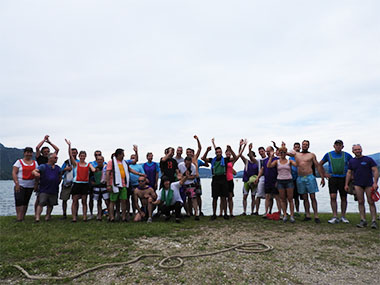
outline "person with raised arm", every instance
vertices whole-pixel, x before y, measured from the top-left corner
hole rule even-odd
[[[297,185],[298,193],[303,196],[305,209],[305,216],[304,221],[308,221],[311,220],[310,213],[310,206],[308,196],[309,195],[311,200],[314,216],[315,223],[320,223],[320,220],[318,216],[318,209],[316,197],[315,193],[319,192],[318,185],[315,177],[313,173],[313,166],[317,168],[319,173],[323,173],[322,169],[318,162],[315,154],[308,151],[311,143],[307,140],[303,140],[301,146],[302,152],[291,152],[287,154],[295,157],[296,164],[298,173],[297,182],[296,180]],[[321,182],[322,188],[325,184],[323,176]]]
[[[17,220],[18,222],[22,222],[24,220],[25,216],[32,193],[37,190],[38,183],[36,182],[32,171],[38,167],[38,163],[33,159],[33,149],[30,147],[25,147],[23,154],[23,158],[16,161],[13,166],[12,173],[12,177],[15,185],[14,188],[14,193],[16,210]]]
[[[353,183],[355,188],[356,196],[358,200],[359,211],[361,220],[357,227],[362,228],[367,225],[364,202],[365,204],[364,196],[364,192],[366,195],[370,210],[372,220],[371,225],[371,229],[377,229],[378,227],[376,220],[376,207],[375,203],[372,198],[372,194],[376,192],[378,188],[379,173],[376,162],[371,158],[367,156],[363,156],[362,152],[362,148],[360,144],[354,144],[352,148],[352,152],[354,153],[355,157],[349,161],[348,169],[346,177],[345,186],[345,190],[348,191],[349,189],[349,184],[351,180],[353,174]]]
[[[74,176],[72,189],[71,193],[73,202],[72,203],[72,222],[76,222],[78,213],[79,202],[80,198],[82,200],[83,220],[85,223],[87,220],[87,198],[89,191],[90,184],[89,183],[89,171],[95,172],[95,168],[90,164],[85,161],[87,155],[83,150],[79,152],[79,162],[77,162],[73,154],[71,147],[71,142],[65,138],[66,143],[68,144],[69,154],[70,159],[74,172]]]
[[[48,163],[44,164],[38,166],[38,168],[33,170],[33,175],[40,180],[40,189],[39,202],[36,213],[35,218],[35,222],[38,223],[44,206],[47,206],[47,213],[45,217],[45,221],[49,221],[51,218],[51,213],[55,205],[58,205],[58,199],[59,185],[61,181],[62,176],[61,169],[56,163],[58,158],[56,153],[50,153],[48,156]]]
[[[246,214],[247,206],[247,200],[250,190],[251,192],[251,215],[254,215],[255,211],[254,211],[256,203],[255,196],[257,192],[257,184],[254,183],[258,175],[259,171],[259,165],[254,152],[252,151],[253,145],[251,142],[248,147],[249,149],[248,156],[249,160],[243,155],[240,156],[244,164],[243,181],[243,216],[247,215]],[[256,211],[258,214],[258,207]]]
[[[160,159],[161,178],[163,176],[167,176],[170,180],[171,182],[175,182],[176,180],[177,175],[179,174],[178,165],[177,161],[173,158],[174,154],[174,148],[170,147],[169,147],[165,149],[165,156]],[[162,188],[162,180],[160,183],[160,188]]]
[[[294,187],[292,175],[291,170],[291,166],[296,166],[296,162],[292,160],[288,160],[286,157],[287,151],[287,147],[283,146],[278,149],[278,151],[280,158],[276,160],[273,160],[274,156],[273,152],[270,153],[270,157],[266,167],[271,168],[277,167],[277,188],[279,192],[280,196],[281,205],[283,214],[283,222],[287,222],[288,219],[287,214],[287,205],[289,202],[290,214],[290,222],[293,223],[295,222],[294,214],[293,191]]]

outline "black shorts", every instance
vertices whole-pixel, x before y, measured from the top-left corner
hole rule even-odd
[[[345,183],[345,177],[331,177],[328,181],[329,193],[332,194],[337,194],[338,190],[341,197],[347,197],[347,193],[344,189]]]
[[[16,191],[14,192],[15,202],[16,207],[23,206],[27,206],[29,203],[34,188],[25,188],[20,186],[20,191],[16,192]]]
[[[225,175],[221,175],[219,176],[213,176],[212,181],[212,185],[211,183],[212,189],[212,198],[224,197],[228,197],[228,186],[227,182],[226,177]]]
[[[73,183],[73,186],[71,192],[72,196],[77,195],[82,195],[80,196],[87,195],[88,195],[90,186],[88,183]]]
[[[229,194],[232,193],[232,197],[234,197],[234,181],[232,180],[228,181],[227,182],[228,188],[228,192]]]
[[[265,194],[270,194],[275,195],[279,194],[277,187],[273,186],[265,186]]]

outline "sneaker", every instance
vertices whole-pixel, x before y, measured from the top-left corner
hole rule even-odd
[[[175,221],[177,223],[181,223],[181,220],[178,218],[176,218]]]
[[[58,219],[61,220],[66,220],[67,218],[67,216],[65,215],[60,218]]]
[[[310,221],[311,219],[311,217],[307,217],[305,216],[303,220],[304,221]]]
[[[328,221],[329,224],[335,224],[339,223],[339,219],[336,217],[334,217],[329,220]]]
[[[315,219],[315,223],[320,224],[321,222],[319,218],[315,218],[314,221]]]
[[[357,224],[358,229],[359,228],[363,228],[367,226],[367,224],[366,220],[361,220],[359,224]]]
[[[293,223],[295,223],[295,219],[292,215],[290,218],[290,222]]]
[[[200,212],[200,216],[204,216],[204,213],[202,212]]]
[[[88,220],[90,220],[94,219],[94,215],[92,213],[88,218]]]
[[[284,216],[286,217],[282,217],[284,218],[282,219],[284,223],[286,223],[288,219],[287,220],[287,216]]]
[[[251,212],[250,216],[251,215],[255,215],[254,212]]]
[[[200,220],[199,216],[195,216],[195,220],[198,221]]]
[[[257,212],[255,212],[252,214],[258,216],[260,214]]]
[[[240,215],[245,216],[246,216],[246,213],[244,212]]]
[[[230,217],[226,214],[222,217],[226,220],[230,219],[228,218]]]
[[[217,216],[215,214],[211,216],[210,220],[216,220]]]
[[[147,221],[147,223],[152,223],[152,218],[150,216]]]
[[[378,228],[377,223],[375,220],[373,222],[372,220],[371,227],[373,229],[377,229]]]
[[[343,215],[340,219],[341,222],[348,224],[349,222],[348,218],[347,220]]]

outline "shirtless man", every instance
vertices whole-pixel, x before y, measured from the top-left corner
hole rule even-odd
[[[133,194],[134,201],[135,207],[138,211],[134,219],[135,222],[141,221],[147,214],[148,216],[147,223],[151,223],[152,221],[152,213],[155,207],[153,203],[157,198],[157,195],[154,190],[150,186],[146,185],[146,178],[144,177],[139,177],[138,180],[139,185],[135,190]],[[138,199],[140,201],[143,207],[139,207]]]
[[[304,221],[308,221],[311,220],[310,213],[310,205],[308,199],[308,195],[309,193],[312,204],[314,215],[314,219],[316,223],[320,223],[320,220],[318,216],[317,199],[316,201],[315,193],[319,191],[316,179],[313,173],[312,165],[316,166],[320,174],[324,172],[318,162],[315,154],[308,151],[310,143],[307,139],[302,142],[302,151],[300,152],[289,153],[290,156],[294,156],[298,170],[297,184],[297,188],[298,192],[304,198],[305,216]],[[321,182],[322,188],[325,183],[323,178]]]

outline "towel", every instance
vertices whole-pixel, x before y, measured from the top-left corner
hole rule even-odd
[[[119,187],[123,187],[122,179],[119,167],[118,168],[118,163],[115,157],[113,159],[113,171],[114,169],[113,184],[112,186],[114,194],[119,192]],[[123,159],[122,163],[124,170],[126,178],[125,183],[126,187],[129,187],[129,177],[128,166],[124,160]]]

